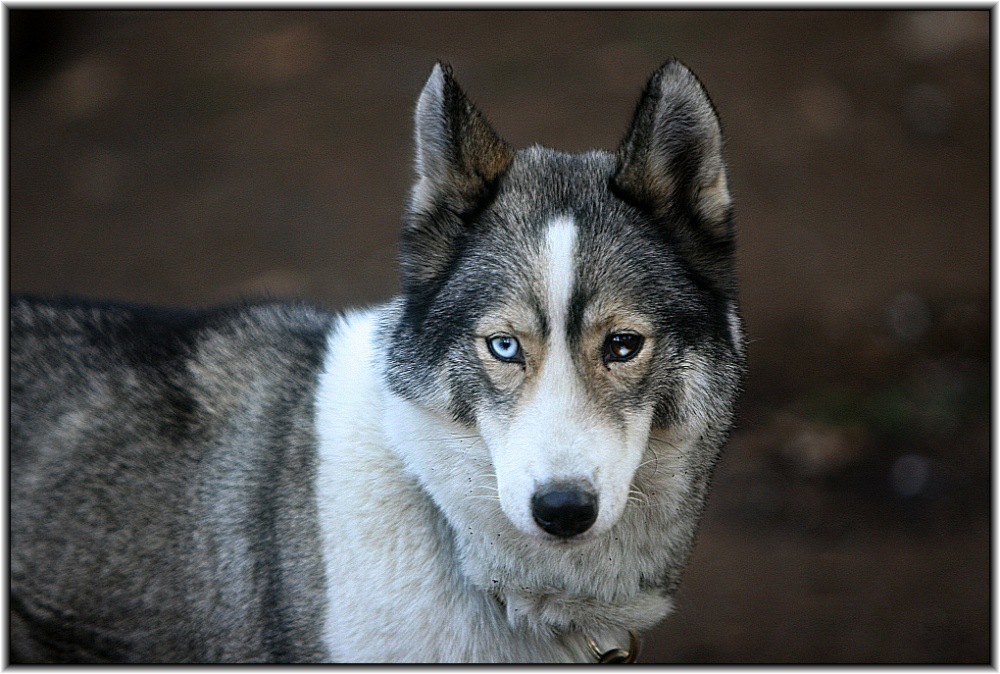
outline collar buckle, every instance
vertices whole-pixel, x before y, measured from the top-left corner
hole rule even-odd
[[[619,648],[613,648],[603,652],[589,636],[586,638],[588,647],[593,656],[598,664],[627,664],[634,663],[637,658],[640,645],[639,638],[633,631],[629,630],[629,646],[627,649]]]

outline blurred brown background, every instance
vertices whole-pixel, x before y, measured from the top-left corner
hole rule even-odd
[[[843,11],[569,11],[70,12],[10,9],[10,291],[88,295],[167,304],[223,302],[245,294],[303,297],[333,308],[382,301],[396,290],[395,241],[411,172],[411,110],[435,59],[444,59],[501,134],[517,146],[539,143],[566,150],[617,147],[645,78],[671,54],[683,59],[705,82],[723,119],[737,207],[745,318],[751,339],[751,373],[736,434],[718,470],[708,512],[674,615],[645,639],[643,660],[650,662],[942,663],[990,661],[990,86],[989,11],[931,12]]]

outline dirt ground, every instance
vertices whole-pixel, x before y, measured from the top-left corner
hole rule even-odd
[[[644,80],[667,56],[678,56],[703,78],[723,119],[738,217],[743,305],[751,341],[751,370],[735,436],[719,467],[705,521],[678,600],[679,610],[644,641],[643,661],[679,663],[991,663],[990,24],[988,11],[602,11],[38,12],[10,9],[9,275],[11,292],[89,295],[168,304],[222,302],[250,292],[304,298],[335,308],[383,300],[397,290],[395,243],[411,170],[411,107],[436,58],[451,62],[461,83],[502,134],[517,147],[537,143],[572,151],[618,145]]]

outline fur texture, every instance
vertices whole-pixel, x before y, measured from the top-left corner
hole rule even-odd
[[[125,661],[588,662],[587,636],[610,649],[666,617],[693,543],[714,466],[729,432],[744,370],[744,347],[734,277],[732,208],[726,182],[721,127],[702,85],[683,65],[671,60],[651,77],[620,149],[572,155],[538,147],[515,151],[495,133],[442,64],[435,67],[415,107],[416,173],[400,244],[403,293],[386,305],[337,317],[302,305],[248,305],[196,312],[18,299],[11,308],[11,642],[14,661]],[[594,521],[573,534],[554,533],[539,520],[536,498],[552,485],[568,485],[594,501]]]

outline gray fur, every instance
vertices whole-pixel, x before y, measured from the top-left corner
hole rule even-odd
[[[315,462],[312,394],[331,317],[304,307],[256,306],[210,314],[171,315],[115,306],[85,306],[15,299],[11,308],[11,641],[13,661],[266,662],[322,660],[325,655],[318,636],[323,589],[310,478]]]
[[[620,638],[625,630],[646,628],[666,614],[691,550],[715,463],[730,431],[744,371],[744,340],[738,317],[731,201],[726,185],[721,127],[703,87],[685,67],[671,60],[651,77],[619,151],[572,155],[538,147],[513,151],[469,101],[446,66],[436,65],[415,107],[416,177],[401,237],[402,296],[367,314],[341,318],[302,305],[248,304],[208,311],[170,311],[120,305],[14,299],[11,310],[11,659],[30,662],[264,662],[401,659],[564,660],[584,657],[583,634]],[[517,420],[532,387],[499,386],[475,332],[481,319],[513,308],[529,324],[527,340],[568,345],[585,422],[622,434],[642,419],[642,459],[628,484],[642,505],[628,504],[609,532],[591,541],[566,545],[524,535],[495,501],[468,499],[470,487],[496,492],[498,476],[487,427]],[[646,326],[647,357],[641,368],[593,371],[601,318],[614,314]],[[573,224],[574,257],[565,320],[557,325],[546,306],[546,231],[561,218]],[[436,615],[461,627],[439,636],[422,624]],[[545,360],[540,346],[523,364],[525,374]],[[385,549],[409,551],[399,560],[371,556]],[[401,624],[398,600],[418,624]],[[371,509],[384,500],[401,510]],[[401,577],[378,575],[392,567]]]

